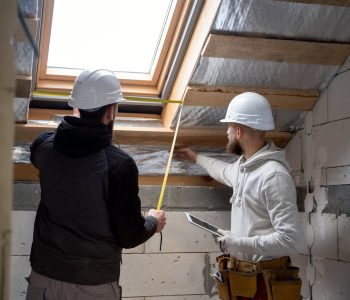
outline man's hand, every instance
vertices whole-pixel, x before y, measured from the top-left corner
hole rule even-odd
[[[186,146],[176,146],[174,151],[175,157],[179,159],[191,161],[191,162],[196,163],[197,155],[197,153],[195,152],[190,148]]]
[[[165,212],[162,210],[150,209],[150,210],[147,215],[148,216],[152,216],[157,219],[157,227],[156,232],[161,232],[163,229],[166,223],[166,221]]]
[[[218,232],[223,235],[217,238],[217,241],[220,243],[220,247],[223,252],[227,252],[228,249],[227,248],[228,245],[232,245],[234,242],[234,237],[231,231],[219,229]]]

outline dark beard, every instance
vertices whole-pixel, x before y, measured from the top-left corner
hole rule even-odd
[[[229,141],[226,147],[228,153],[233,154],[240,156],[243,154],[243,150],[239,142],[240,141],[235,140],[233,141]]]

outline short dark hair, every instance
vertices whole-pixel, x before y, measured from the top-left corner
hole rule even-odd
[[[79,109],[80,114],[80,118],[85,119],[91,120],[100,121],[107,110],[107,109],[116,104],[110,104],[103,106],[97,110],[93,111],[91,111]]]

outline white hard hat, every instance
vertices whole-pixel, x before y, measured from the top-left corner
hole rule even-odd
[[[68,104],[72,107],[85,110],[95,109],[106,105],[126,101],[122,96],[121,88],[119,80],[113,72],[102,69],[96,70],[83,70],[76,79],[70,96],[69,97]]]
[[[220,121],[223,122],[238,123],[255,129],[264,131],[268,130],[272,130],[275,128],[272,114],[271,107],[267,99],[259,94],[252,92],[245,92],[234,97],[231,101],[228,107],[225,118]]]

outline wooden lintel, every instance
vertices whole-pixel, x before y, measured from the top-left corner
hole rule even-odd
[[[210,34],[204,49],[202,55],[206,57],[212,57],[236,59],[258,60],[280,62],[307,64],[332,65],[341,66],[350,53],[350,44],[325,43],[317,42],[311,42],[292,40],[284,40],[250,37],[232,36],[228,35]]]
[[[269,101],[273,109],[299,110],[302,111],[311,111],[319,96],[318,90],[279,90],[263,88],[237,87],[223,87],[217,86],[213,87],[193,86],[189,86],[186,92],[184,100],[185,105],[192,106],[206,106],[227,107],[231,100],[236,96],[241,93],[250,91],[258,93],[266,97]]]
[[[148,145],[171,145],[174,134],[174,130],[165,128],[141,127],[121,127],[115,126],[113,138],[113,143],[125,144]],[[180,128],[177,139],[177,144],[179,145],[183,144],[190,145],[203,146],[222,147],[226,145],[227,139],[226,129],[222,127],[216,128]],[[27,124],[16,124],[16,143],[21,143],[32,142],[41,132],[55,130],[57,126],[51,125]],[[273,131],[267,133],[267,138],[273,140],[277,146],[284,147],[292,137],[292,133],[286,132]]]
[[[20,98],[29,98],[30,96],[31,86],[32,78],[31,76],[21,75],[16,75],[16,84],[15,97]]]
[[[15,32],[13,37],[15,42],[28,42],[28,39],[22,27],[22,26],[18,19],[16,22],[16,27]],[[25,18],[24,20],[26,24],[33,39],[34,41],[35,39],[38,26],[38,19],[29,18]]]
[[[350,6],[350,0],[278,0],[276,1],[291,2],[306,4],[327,5],[332,6],[343,6],[345,7]]]
[[[223,185],[208,176],[200,176],[178,175],[170,175],[167,181],[167,185],[186,186],[210,186],[214,187],[221,186]],[[14,171],[14,181],[30,181],[39,182],[39,173],[37,169],[30,163],[13,163]],[[163,180],[165,176],[159,175],[155,176],[147,175],[139,175],[139,185],[162,185]]]

